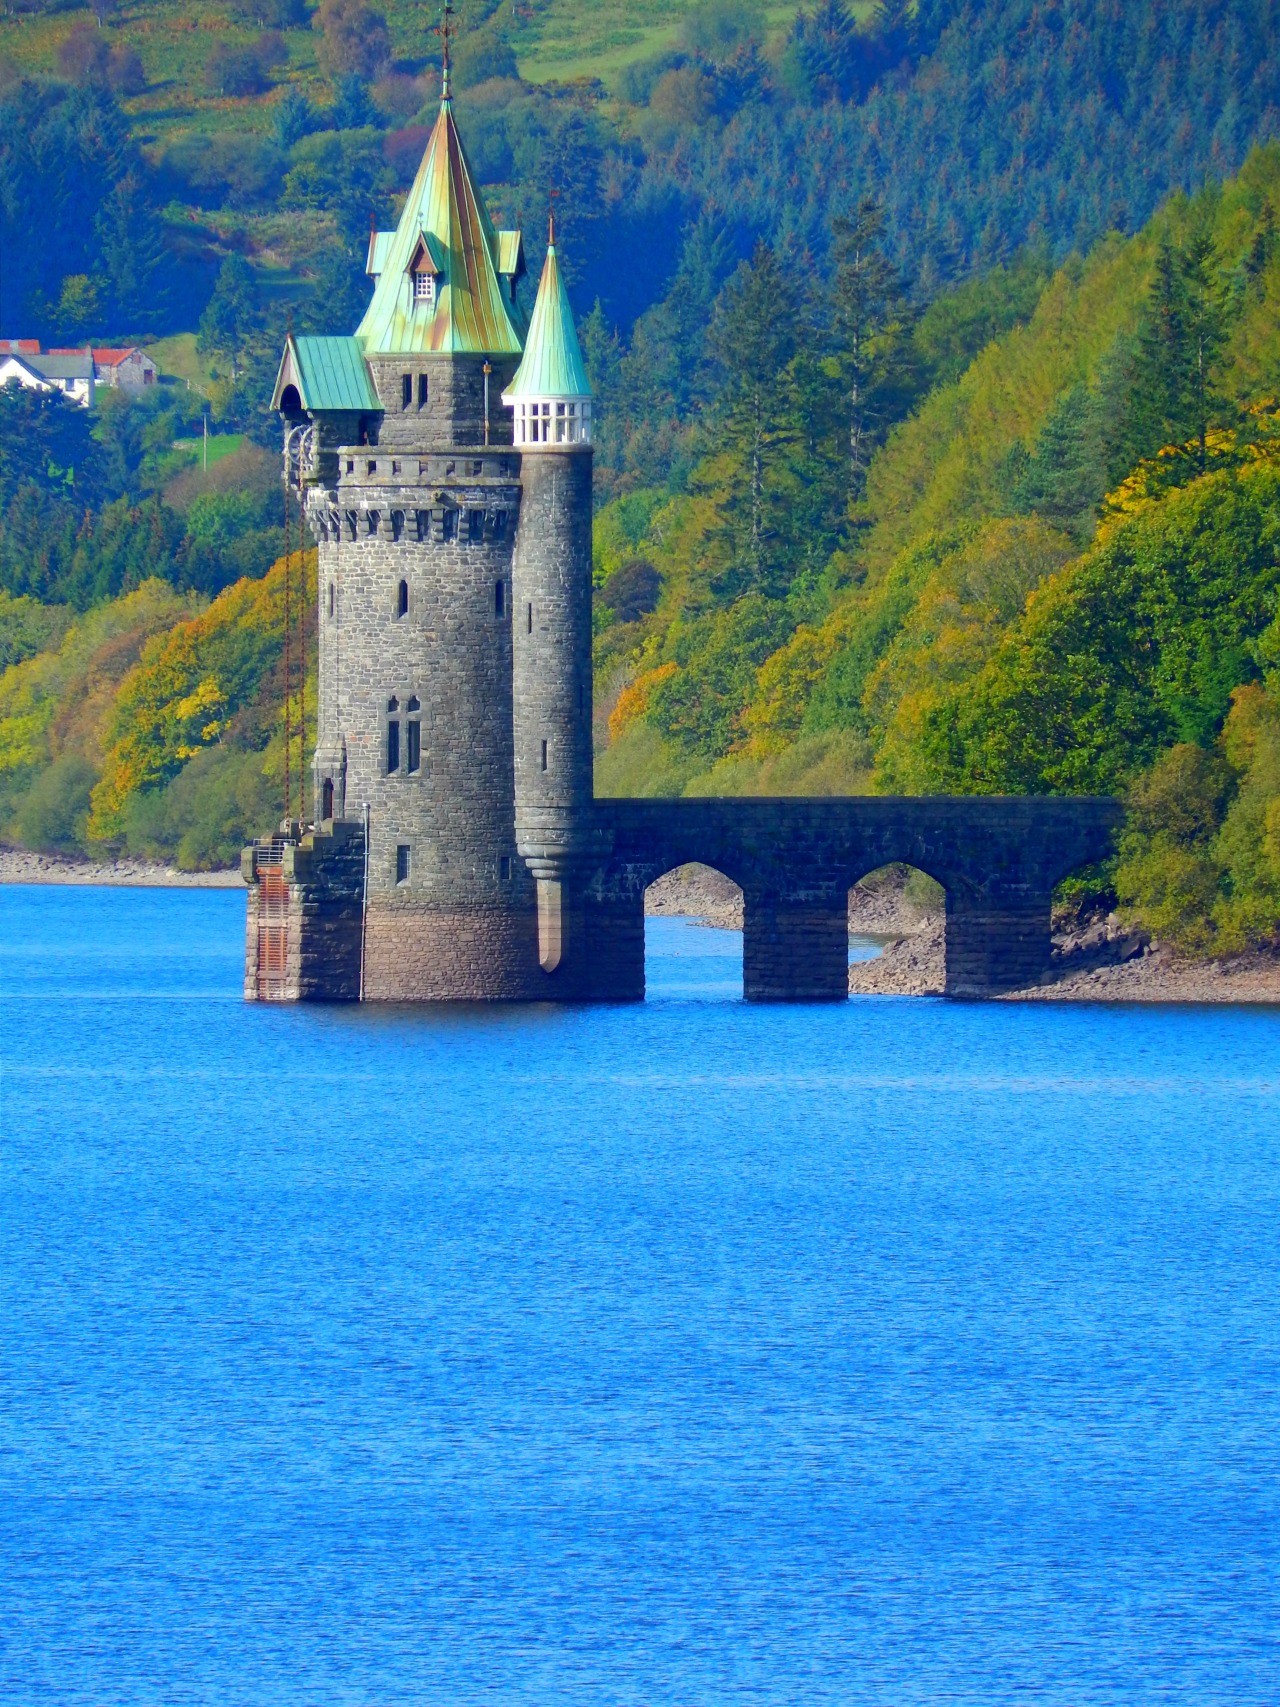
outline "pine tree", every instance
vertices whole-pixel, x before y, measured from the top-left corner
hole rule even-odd
[[[717,436],[732,458],[733,470],[720,506],[736,562],[725,590],[734,593],[751,588],[776,591],[770,549],[775,534],[771,514],[771,480],[781,451],[790,438],[789,397],[783,374],[796,346],[796,301],[787,273],[771,249],[759,242],[749,263],[742,264],[721,293],[710,331],[709,346],[727,378],[716,409]]]
[[[1207,231],[1193,237],[1181,259],[1187,344],[1185,408],[1198,447],[1200,471],[1207,466],[1207,437],[1210,425],[1221,418],[1225,403],[1216,384],[1216,365],[1226,340],[1228,329],[1227,295],[1212,237]]]
[[[870,458],[888,423],[901,412],[908,379],[908,312],[900,275],[884,254],[884,216],[882,206],[872,198],[862,200],[852,218],[834,220],[836,269],[832,298],[833,332],[848,399],[848,492],[853,503],[863,500]]]
[[[197,347],[203,353],[225,354],[230,363],[232,380],[239,378],[245,353],[261,322],[261,304],[256,280],[244,257],[232,254],[223,262],[213,294],[201,318]]]

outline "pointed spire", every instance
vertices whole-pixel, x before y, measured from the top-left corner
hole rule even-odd
[[[554,238],[554,214],[549,224],[550,239],[525,346],[524,357],[503,398],[589,399],[592,395],[568,297],[559,270]]]
[[[552,219],[548,248],[521,364],[503,396],[503,402],[514,410],[514,441],[517,446],[548,446],[590,445],[591,439],[591,391],[569,301],[558,267]]]
[[[381,234],[372,245],[369,270],[378,276],[374,296],[355,335],[367,354],[440,352],[497,355],[520,353],[522,342],[516,308],[498,276],[520,267],[518,234],[504,234],[501,245],[474,182],[446,95],[394,234]],[[414,282],[425,255],[434,284],[418,293]]]

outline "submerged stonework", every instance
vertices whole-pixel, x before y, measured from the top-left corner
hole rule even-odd
[[[371,235],[373,302],[354,337],[288,339],[274,398],[285,422],[286,478],[299,485],[318,552],[319,685],[311,788],[315,826],[291,825],[247,849],[246,998],[270,1000],[638,1000],[644,993],[643,889],[670,868],[694,860],[716,866],[744,889],[744,991],[753,1000],[835,1000],[847,994],[847,890],[859,877],[893,860],[919,866],[947,890],[947,991],[978,996],[1029,983],[1048,959],[1050,891],[1060,876],[1106,854],[1120,809],[1109,800],[595,800],[592,779],[590,392],[552,240],[527,334],[514,298],[523,256],[518,232],[495,232],[473,187],[447,98],[396,232]]]

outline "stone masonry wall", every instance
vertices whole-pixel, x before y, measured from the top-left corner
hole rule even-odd
[[[524,492],[513,570],[514,635],[513,640],[516,814],[517,840],[525,856],[552,862],[588,852],[592,848],[593,810],[591,615],[591,450],[587,447],[566,451],[528,451],[523,458]]]

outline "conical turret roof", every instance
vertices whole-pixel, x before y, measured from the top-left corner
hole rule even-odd
[[[553,240],[549,245],[520,366],[503,396],[508,402],[521,398],[590,398],[592,394],[568,297],[560,274]]]
[[[522,346],[518,314],[499,277],[500,255],[498,237],[477,192],[446,96],[396,229],[379,248],[377,285],[356,337],[366,355],[434,352],[500,355],[520,353]],[[416,259],[437,275],[434,301],[414,299],[412,269]],[[504,246],[517,256],[518,243]]]

